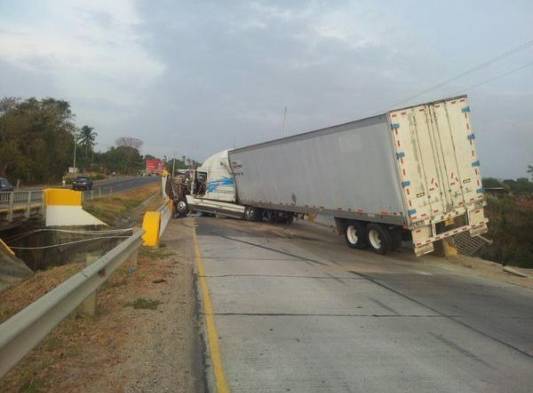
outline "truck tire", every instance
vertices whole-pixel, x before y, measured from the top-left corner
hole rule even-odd
[[[260,216],[261,217],[261,210],[254,207],[249,206],[245,208],[244,215],[244,219],[247,221],[259,221]]]
[[[388,230],[383,226],[379,224],[371,223],[367,225],[367,234],[368,242],[373,251],[379,254],[383,255],[390,251],[392,247],[392,239],[390,234]]]
[[[356,222],[354,223],[347,223],[344,230],[345,240],[348,247],[358,249],[363,249],[367,247],[367,235],[365,226],[361,223]]]
[[[176,213],[178,217],[185,217],[189,212],[189,210],[187,202],[183,200],[179,200],[176,204]]]

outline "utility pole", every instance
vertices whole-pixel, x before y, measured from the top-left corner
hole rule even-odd
[[[175,165],[176,159],[174,156],[173,161],[172,169],[172,173],[171,177],[173,178],[175,173]]]
[[[73,170],[75,174],[77,172],[76,167],[76,159],[77,141],[77,136],[78,135],[74,134],[74,146],[73,163]]]
[[[282,125],[282,136],[285,136],[286,128],[287,109],[287,106],[285,106],[284,109]]]

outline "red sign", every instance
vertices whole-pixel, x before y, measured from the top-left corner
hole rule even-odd
[[[146,170],[147,174],[155,173],[156,174],[160,174],[163,172],[164,168],[164,164],[162,160],[158,159],[147,159],[146,162]]]

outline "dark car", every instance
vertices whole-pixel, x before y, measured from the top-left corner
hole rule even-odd
[[[91,190],[93,186],[93,182],[89,177],[85,176],[77,176],[72,182],[72,189],[75,190]]]
[[[12,186],[6,178],[0,177],[0,192],[9,192],[14,190],[13,186]]]

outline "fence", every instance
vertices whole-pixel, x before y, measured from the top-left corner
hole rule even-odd
[[[95,293],[96,289],[103,284],[117,267],[130,258],[136,258],[138,248],[141,244],[142,230],[136,229],[131,236],[93,263],[58,286],[0,325],[0,378],[6,373],[41,341],[56,326],[71,313],[87,298]]]
[[[111,186],[102,186],[86,191],[83,192],[84,196],[84,200],[91,200],[112,195],[113,193],[113,187]]]

